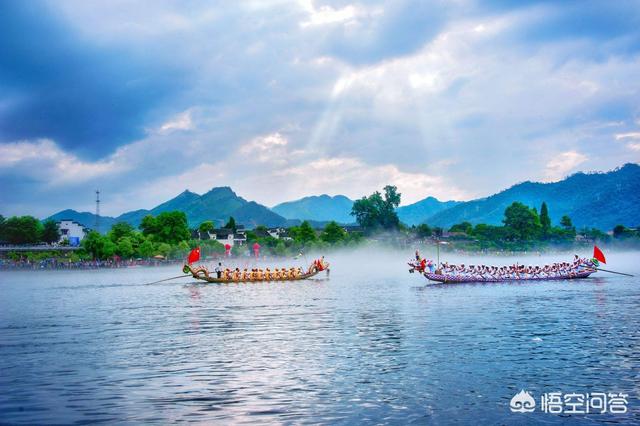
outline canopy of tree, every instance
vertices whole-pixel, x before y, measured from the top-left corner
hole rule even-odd
[[[152,236],[156,241],[174,244],[190,239],[190,234],[185,213],[176,211],[166,212],[161,213],[156,217],[148,215],[143,218],[140,228],[145,236]]]
[[[400,222],[396,210],[400,203],[401,199],[401,194],[397,192],[397,187],[388,185],[384,187],[384,197],[378,190],[368,197],[364,197],[354,202],[351,213],[355,218],[359,225],[368,233],[378,230],[395,230],[399,228]]]

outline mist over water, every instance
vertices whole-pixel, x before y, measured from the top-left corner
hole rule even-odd
[[[69,423],[91,421],[143,422],[195,421],[211,423],[444,423],[598,423],[605,421],[632,425],[640,423],[640,252],[607,252],[607,269],[636,274],[635,278],[598,273],[588,280],[481,284],[429,285],[423,276],[407,273],[406,261],[413,257],[414,248],[402,252],[371,249],[327,254],[332,274],[301,282],[206,285],[186,279],[151,285],[146,283],[180,274],[179,268],[141,268],[124,270],[0,272],[0,420],[9,423]],[[519,414],[509,412],[509,400],[523,388],[538,400],[542,392],[628,392],[628,414],[553,415],[539,412]],[[533,265],[572,259],[574,253],[501,257],[465,256],[441,252],[441,262],[506,265],[517,262]],[[304,266],[314,255],[287,264]],[[433,248],[421,250],[423,256],[435,259]],[[288,266],[283,260],[272,266]]]

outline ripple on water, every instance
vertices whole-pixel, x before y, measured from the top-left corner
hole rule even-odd
[[[540,423],[589,422],[640,423],[638,392],[640,380],[640,281],[604,277],[575,284],[562,282],[466,285],[423,287],[422,278],[402,271],[402,262],[385,261],[365,275],[350,268],[362,260],[337,259],[330,280],[297,283],[194,285],[188,280],[151,286],[141,284],[176,274],[171,270],[92,271],[38,274],[3,273],[0,304],[0,409],[2,421],[10,423],[165,423],[175,421],[254,423],[384,423],[399,424],[450,423],[519,423],[524,419],[508,412],[510,398],[523,388],[538,396],[543,392],[628,392],[631,396],[627,416],[560,417],[536,413],[530,418]]]

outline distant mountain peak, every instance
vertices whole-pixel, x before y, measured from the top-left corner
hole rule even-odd
[[[354,219],[350,214],[353,203],[354,201],[343,195],[339,195],[331,196],[326,194],[307,196],[300,199],[281,203],[273,207],[271,210],[288,219],[294,219],[318,221],[318,222],[334,220],[341,223],[353,223]]]
[[[236,194],[232,189],[231,187],[227,186],[222,186],[220,187],[214,187],[210,189],[207,193],[208,194],[212,193],[219,194],[227,194],[235,196]]]
[[[415,203],[405,206],[400,207],[396,210],[401,221],[408,225],[416,225],[425,222],[426,219],[439,212],[452,207],[460,202],[454,201],[441,201],[432,196],[429,196]]]

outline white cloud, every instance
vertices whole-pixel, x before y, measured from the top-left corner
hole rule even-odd
[[[229,4],[222,8],[201,3],[185,9],[178,3],[150,2],[129,3],[118,0],[102,4],[78,2],[54,4],[56,10],[88,46],[97,46],[147,57],[151,66],[166,67],[168,80],[179,74],[184,90],[153,113],[166,113],[166,120],[139,123],[149,129],[145,138],[120,148],[114,155],[94,162],[60,150],[57,145],[31,141],[19,148],[9,144],[0,149],[0,171],[56,185],[60,191],[51,193],[52,207],[66,188],[86,182],[84,192],[90,193],[94,179],[102,176],[101,187],[121,201],[105,203],[105,210],[115,214],[131,208],[152,207],[186,188],[201,192],[213,186],[228,185],[246,198],[273,204],[317,192],[342,193],[358,198],[392,182],[400,187],[404,203],[430,195],[458,199],[488,195],[524,179],[559,179],[587,162],[585,152],[598,152],[598,168],[605,170],[621,165],[639,150],[637,126],[625,127],[635,122],[640,88],[638,53],[611,53],[606,45],[589,37],[567,37],[527,42],[527,32],[546,20],[548,11],[562,6],[512,8],[474,14],[478,6],[464,2],[451,6],[433,23],[438,32],[423,37],[424,25],[397,15],[402,6],[314,2],[254,1]],[[403,46],[416,39],[425,41],[405,50]],[[377,53],[353,59],[367,49]],[[2,203],[24,201],[4,197]],[[560,152],[552,161],[546,155]]]
[[[628,143],[627,146],[628,148],[634,151],[640,152],[640,142],[630,142],[632,143]]]
[[[177,130],[191,130],[195,127],[191,115],[191,111],[185,111],[185,112],[178,114],[168,121],[162,124],[159,129],[159,133],[163,134],[170,133]]]
[[[24,141],[6,144],[0,144],[0,171],[11,171],[16,175],[27,175],[38,180],[43,184],[49,186],[58,186],[70,184],[74,185],[89,181],[99,177],[108,176],[126,171],[128,167],[123,162],[119,161],[117,154],[108,159],[95,162],[86,162],[71,154],[64,152],[53,141],[46,139],[41,139],[34,141]]]
[[[546,164],[545,175],[547,181],[556,181],[565,177],[569,172],[573,171],[581,164],[588,160],[587,156],[576,151],[568,151],[556,155]]]
[[[640,139],[640,132],[627,132],[629,133],[624,133],[616,134],[615,137],[616,140],[631,139]]]
[[[255,162],[264,163],[269,163],[274,166],[280,166],[289,162],[292,154],[287,150],[288,140],[281,134],[277,132],[264,136],[260,136],[253,139],[249,142],[241,146],[238,152],[237,160],[243,163],[251,163]]]
[[[324,5],[316,8],[311,0],[304,0],[299,3],[307,13],[309,19],[299,24],[302,28],[332,24],[343,23],[347,23],[351,21],[356,17],[358,10],[354,5],[348,5],[339,9],[334,9],[333,7]]]

